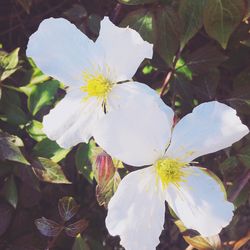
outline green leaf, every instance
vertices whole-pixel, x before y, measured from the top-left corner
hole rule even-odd
[[[122,21],[120,25],[123,27],[127,27],[128,26],[133,29],[137,31],[141,36],[143,39],[151,43],[154,43],[156,39],[156,30],[155,21],[153,13],[150,10],[143,8],[136,10],[129,13]]]
[[[37,143],[33,149],[34,154],[37,156],[48,158],[55,162],[58,162],[65,158],[66,156],[70,151],[70,149],[64,149],[59,146],[55,141],[51,141],[50,139],[46,138],[41,141]]]
[[[127,5],[134,5],[145,4],[157,2],[157,0],[118,0],[119,2]]]
[[[72,250],[90,250],[90,248],[85,241],[81,236],[81,234],[78,234],[75,239]]]
[[[71,219],[78,211],[80,206],[78,205],[77,204],[73,197],[71,197],[67,196],[60,199],[58,203],[58,207],[59,213],[63,221],[67,221]]]
[[[42,130],[43,126],[42,123],[36,120],[32,120],[30,124],[27,127],[26,125],[26,130],[30,136],[30,137],[39,142],[46,138],[46,136],[43,132]]]
[[[38,157],[38,161],[34,162],[33,165],[33,170],[36,175],[41,181],[53,183],[58,184],[68,184],[72,183],[68,181],[64,174],[60,165],[52,161],[52,160],[40,157]]]
[[[87,144],[84,143],[79,145],[77,151],[75,155],[75,161],[77,169],[91,184],[93,183],[94,175],[93,173],[91,163],[92,165],[92,157],[95,152],[96,149],[95,142],[92,140]]]
[[[18,93],[11,90],[6,90],[5,88],[2,92],[2,97],[0,103],[0,110],[2,113],[1,120],[2,120],[11,124],[16,125],[20,125],[25,124],[28,122],[28,118],[24,111],[21,108],[21,100]]]
[[[239,154],[237,154],[237,157],[242,164],[247,168],[249,169],[250,167],[250,145],[248,145],[246,146],[240,150]]]
[[[4,80],[13,74],[18,68],[18,64],[19,58],[18,59],[19,48],[17,48],[10,53],[3,56],[0,56],[0,81],[2,81]]]
[[[186,64],[183,58],[179,58],[176,64],[176,72],[177,72],[184,75],[187,79],[192,80],[192,72]]]
[[[205,29],[209,36],[213,38],[218,41],[223,48],[226,49],[230,36],[241,21],[243,19],[245,10],[245,5],[244,0],[208,0],[206,2],[204,16],[204,23]]]
[[[205,4],[205,0],[182,0],[184,1],[180,1],[179,9],[178,11],[181,23],[182,28],[181,37],[181,49],[183,49],[188,42],[201,28],[203,24],[203,12]]]
[[[29,163],[24,157],[19,147],[21,139],[15,136],[9,134],[5,132],[0,131],[0,159],[4,161],[4,160],[8,160],[17,162],[29,165]]]
[[[4,196],[9,203],[15,208],[16,208],[18,200],[18,196],[16,184],[14,178],[12,174],[6,181],[4,184],[3,191]]]
[[[11,206],[7,203],[0,202],[0,212],[1,216],[0,225],[0,236],[1,236],[5,233],[9,226],[10,225],[13,212],[13,210],[12,206]]]
[[[32,85],[31,87],[32,89],[29,96],[28,97],[28,108],[30,112],[34,115],[43,107],[51,104],[54,99],[56,94],[59,87],[59,82],[55,80],[51,80],[37,85]]]
[[[155,48],[158,53],[170,67],[173,65],[173,60],[176,53],[179,47],[180,41],[180,22],[177,13],[171,8],[167,6],[161,6],[156,9],[155,20],[156,18],[157,36],[155,46]]]

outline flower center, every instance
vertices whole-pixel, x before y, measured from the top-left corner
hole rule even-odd
[[[155,165],[156,172],[157,176],[157,182],[160,179],[163,188],[166,188],[169,184],[173,184],[177,186],[179,186],[179,183],[185,179],[182,178],[186,176],[186,174],[183,170],[183,168],[187,166],[187,163],[179,161],[178,159],[164,158],[166,159],[161,159],[156,162]]]
[[[103,99],[105,101],[107,98],[108,94],[111,90],[113,85],[110,81],[110,80],[106,78],[103,74],[99,73],[97,73],[93,74],[88,72],[84,72],[83,75],[84,81],[86,84],[86,85],[81,87],[81,89],[82,91],[87,93],[87,99],[91,97],[95,97]]]

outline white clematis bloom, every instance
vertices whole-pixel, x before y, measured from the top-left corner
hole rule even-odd
[[[150,120],[153,110],[145,106],[146,113],[141,113],[137,110],[123,111],[122,118],[117,111],[108,114],[103,118],[99,128],[94,135],[98,143],[111,155],[131,165],[137,166],[148,165],[152,166],[128,174],[121,182],[116,192],[108,205],[108,214],[106,220],[106,225],[111,235],[120,235],[122,245],[128,250],[150,250],[155,249],[159,242],[159,237],[163,228],[165,208],[165,200],[187,228],[197,230],[202,236],[206,237],[218,234],[222,228],[229,224],[233,215],[233,204],[227,201],[221,185],[202,168],[193,166],[192,161],[197,157],[223,149],[230,146],[235,142],[239,140],[249,132],[248,128],[242,124],[234,109],[216,101],[212,101],[197,106],[192,113],[187,115],[178,122],[176,126],[172,129],[174,112],[168,107],[168,119]],[[113,138],[110,144],[108,130],[112,131]],[[134,119],[127,120],[134,113]],[[140,119],[140,127],[136,126]]]
[[[137,106],[143,109],[145,105],[151,105],[156,113],[161,113],[166,116],[164,105],[159,96],[152,89],[145,85],[137,82],[116,83],[131,80],[141,62],[145,58],[151,58],[153,51],[152,45],[143,40],[137,32],[129,28],[121,28],[117,27],[106,17],[102,20],[99,38],[94,42],[91,40],[71,23],[65,19],[61,18],[50,18],[43,21],[36,32],[30,37],[27,49],[27,56],[32,57],[37,65],[44,73],[57,79],[68,86],[66,95],[50,113],[44,117],[43,121],[44,131],[49,138],[56,141],[62,148],[68,148],[75,145],[80,142],[87,142],[92,135],[101,117],[104,116],[106,111],[111,111],[125,105],[129,110]]]

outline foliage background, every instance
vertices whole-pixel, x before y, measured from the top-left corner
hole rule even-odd
[[[235,108],[244,123],[249,125],[250,117],[250,29],[249,19],[250,15],[250,0],[118,0],[52,0],[0,0],[0,42],[2,46],[0,53],[0,85],[1,89],[0,114],[0,249],[32,250],[49,248],[54,249],[122,249],[119,245],[119,238],[109,236],[104,223],[106,212],[105,208],[98,205],[95,195],[96,182],[93,176],[92,168],[94,143],[81,144],[70,150],[61,149],[55,142],[49,140],[42,132],[41,118],[64,96],[63,84],[46,76],[30,61],[24,55],[29,36],[37,29],[40,22],[47,17],[65,17],[75,24],[93,40],[98,36],[100,20],[107,14],[115,24],[123,27],[128,25],[138,31],[145,40],[154,43],[155,54],[152,61],[145,60],[135,75],[135,79],[145,83],[160,92],[165,103],[172,106],[179,118],[191,111],[197,104],[212,100],[218,100]],[[185,231],[182,235],[176,225],[184,229],[167,211],[165,226],[160,238],[161,242],[157,249],[169,249],[173,250],[184,249],[250,249],[248,241],[250,237],[249,183],[250,173],[250,135],[229,148],[211,155],[204,156],[198,161],[204,166],[216,173],[224,183],[230,200],[234,202],[236,209],[233,221],[220,235],[211,239],[202,239],[193,232]],[[70,232],[66,230],[57,237],[45,237],[56,236],[59,226],[53,222],[38,218],[44,217],[59,223],[65,215],[64,207],[71,216],[77,213],[66,225],[79,221]],[[134,169],[129,165],[119,171],[121,176]],[[58,200],[66,196],[74,197],[60,200],[60,215],[58,211]],[[108,190],[107,196],[112,195],[113,190]]]

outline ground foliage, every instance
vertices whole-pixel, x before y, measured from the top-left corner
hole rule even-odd
[[[145,59],[134,78],[147,84],[161,93],[163,100],[174,109],[179,118],[191,111],[197,104],[212,100],[218,100],[235,108],[244,123],[250,126],[250,26],[249,22],[250,10],[250,0],[91,0],[0,0],[0,42],[2,47],[0,51],[0,189],[0,249],[26,250],[41,249],[72,249],[76,250],[89,249],[122,249],[119,245],[119,238],[109,236],[104,223],[106,212],[105,207],[97,204],[106,205],[120,180],[127,172],[134,169],[130,166],[122,167],[120,163],[115,162],[111,164],[115,171],[108,172],[109,183],[103,184],[96,168],[98,163],[95,157],[99,150],[93,141],[88,144],[81,144],[70,150],[62,149],[42,133],[42,118],[65,94],[63,84],[45,75],[24,55],[28,38],[37,28],[40,22],[47,17],[65,17],[75,24],[94,41],[98,35],[100,20],[107,14],[115,24],[124,27],[128,25],[139,32],[144,39],[154,44],[154,58],[150,61]],[[229,199],[234,202],[236,209],[233,221],[220,235],[209,239],[203,239],[195,233],[185,230],[180,221],[172,219],[171,211],[167,212],[165,226],[160,238],[161,242],[157,249],[187,249],[249,249],[250,232],[248,227],[250,223],[249,197],[250,159],[250,137],[248,136],[228,149],[200,158],[200,163],[218,175],[225,185]]]

